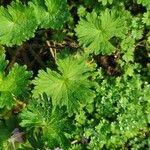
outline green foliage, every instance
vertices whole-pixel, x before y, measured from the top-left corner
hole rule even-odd
[[[7,63],[7,61],[5,59],[5,54],[1,54],[0,57],[0,65],[1,63],[0,70],[0,108],[2,108],[6,107],[7,109],[11,109],[17,102],[19,100],[24,99],[27,95],[28,91],[28,87],[27,86],[29,83],[29,79],[30,79],[32,74],[26,70],[26,68],[24,65],[23,67],[18,65],[19,64],[14,64],[12,68],[11,69],[7,75],[5,71],[4,71],[6,67]]]
[[[1,6],[0,9],[0,44],[5,45],[5,49],[0,45],[0,150],[119,150],[148,150],[150,146],[150,40],[150,5],[149,0],[88,0],[79,1],[55,0],[12,0],[9,5],[9,1],[0,1]],[[27,66],[20,66],[19,63],[28,65],[33,72],[33,79],[31,71],[27,71]],[[25,41],[31,38],[33,38],[29,41]],[[23,46],[14,46],[21,44]],[[11,49],[7,46],[13,46]]]
[[[62,28],[63,25],[67,20],[69,16],[66,0],[38,0],[33,0],[33,1],[28,4],[30,5],[25,5],[20,2],[13,2],[5,8],[6,7],[1,6],[0,9],[0,21],[1,19],[0,28],[0,44],[7,45],[7,46],[20,45],[25,41],[33,37],[34,37],[34,33],[37,28],[48,28],[57,29]]]
[[[99,16],[96,12],[88,13],[85,19],[83,18],[81,18],[75,30],[79,40],[79,43],[85,47],[87,47],[90,51],[96,53],[94,54],[99,54],[100,52],[104,54],[110,54],[114,52],[115,50],[115,46],[113,46],[109,40],[114,37],[122,38],[126,32],[126,30],[125,25],[123,27],[122,22],[126,23],[125,22],[125,18],[118,13],[116,9],[112,9],[112,10],[105,9],[105,11],[102,11]]]
[[[143,19],[143,22],[148,26],[150,26],[150,10],[148,11],[145,13],[144,13],[143,17],[144,15]]]
[[[15,150],[19,145],[19,143],[16,143],[17,136],[14,136],[13,131],[15,129],[17,122],[17,118],[15,116],[11,116],[9,119],[5,120],[0,120],[0,134],[1,132],[0,137],[0,150]]]
[[[1,19],[0,28],[0,43],[2,44],[6,44],[7,46],[11,46],[16,44],[19,45],[24,41],[34,36],[34,33],[37,27],[37,22],[35,18],[33,13],[33,9],[20,3],[14,2],[11,3],[11,4],[7,9],[2,6],[0,8],[0,21]]]
[[[67,117],[67,114],[65,110],[65,107],[57,107],[54,109],[51,102],[50,98],[48,98],[44,93],[42,97],[38,99],[31,100],[26,109],[22,112],[21,117],[22,120],[20,124],[23,127],[25,127],[29,129],[33,128],[35,131],[36,132],[40,132],[41,128],[42,130],[42,140],[45,144],[47,146],[51,148],[53,148],[56,146],[67,147],[69,143],[64,133],[67,132],[69,133],[73,126],[72,127],[71,123]]]
[[[56,29],[61,28],[68,18],[69,14],[67,6],[66,0],[33,0],[31,4],[32,8],[33,7],[35,14],[36,17],[38,21],[41,28],[49,28]]]
[[[135,77],[130,78],[132,79],[125,78],[127,77],[121,78],[119,77],[114,80],[114,79],[103,80],[100,84],[99,92],[100,94],[97,98],[96,110],[98,111],[97,119],[100,119],[100,123],[96,126],[96,132],[94,133],[94,137],[90,143],[91,149],[98,147],[102,148],[103,150],[104,146],[108,149],[113,149],[120,148],[126,145],[126,142],[130,139],[145,133],[141,133],[143,132],[148,132],[149,130],[147,124],[148,124],[147,119],[148,115],[150,114],[146,114],[145,106],[144,104],[146,99],[144,99],[143,90],[141,87],[141,82],[139,77],[134,74]]]
[[[80,150],[81,149],[81,145],[74,145],[68,150]]]
[[[105,6],[107,4],[112,4],[113,2],[113,0],[98,0],[98,2],[103,2],[101,3]]]
[[[47,68],[46,72],[42,70],[40,70],[38,75],[33,82],[35,86],[34,90],[33,91],[33,96],[36,97],[45,92],[46,94],[52,98],[52,102],[54,106],[58,106],[57,105],[61,106],[66,105],[68,110],[69,114],[71,114],[76,111],[77,111],[80,106],[80,104],[85,105],[92,101],[94,97],[94,92],[90,89],[92,86],[92,84],[88,79],[92,70],[92,66],[90,66],[84,57],[84,56],[78,58],[70,56],[67,57],[63,59],[61,58],[60,57],[57,61],[58,70],[57,72]]]
[[[150,1],[144,0],[137,0],[138,5],[139,4],[143,4],[141,5],[146,6],[147,9],[150,9]]]
[[[6,144],[7,146],[7,141],[10,135],[10,132],[8,128],[7,129],[1,121],[0,123],[0,134],[1,132],[0,139],[0,149],[2,149]]]

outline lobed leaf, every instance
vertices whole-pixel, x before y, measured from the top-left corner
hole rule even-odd
[[[65,0],[33,0],[31,4],[30,2],[31,7],[33,7],[35,14],[37,18],[39,24],[41,28],[48,28],[57,29],[61,28],[68,19],[69,15],[69,12],[67,6],[67,1]]]
[[[2,44],[6,44],[7,46],[18,45],[22,44],[22,42],[34,36],[34,33],[37,27],[37,21],[34,15],[33,10],[33,9],[20,3],[14,2],[12,2],[11,5],[9,5],[7,9],[2,6],[0,8],[0,21],[1,19],[0,28],[0,43]]]
[[[42,128],[42,138],[47,145],[51,148],[53,148],[57,146],[60,146],[67,147],[67,143],[69,143],[65,135],[65,133],[69,133],[71,130],[73,126],[72,127],[71,123],[67,117],[67,114],[65,110],[65,107],[60,107],[62,108],[57,107],[55,108],[52,106],[50,98],[48,98],[46,94],[44,94],[38,99],[31,100],[28,106],[21,114],[21,118],[22,120],[20,124],[22,127],[26,127],[29,129],[34,128],[35,130],[39,128],[39,127]]]
[[[91,88],[91,84],[89,80],[88,81],[89,73],[91,70],[90,66],[88,66],[87,62],[82,58],[66,57],[68,58],[62,59],[58,59],[57,62],[58,68],[58,72],[52,70],[47,68],[47,69],[46,73],[44,70],[40,70],[38,75],[33,82],[35,86],[34,90],[33,91],[33,97],[37,97],[44,92],[49,96],[52,98],[52,102],[54,106],[58,106],[57,105],[61,106],[66,105],[69,113],[70,114],[71,114],[79,109],[80,104],[84,104],[85,105],[93,99],[94,95],[93,91],[89,88]]]
[[[125,25],[121,24],[124,22],[125,24],[125,22],[124,18],[119,15],[116,10],[112,9],[111,11],[107,9],[104,9],[106,10],[100,13],[102,14],[98,15],[96,12],[88,13],[85,19],[81,18],[75,30],[80,44],[84,46],[82,47],[87,47],[90,51],[96,53],[94,54],[99,54],[100,52],[104,54],[112,54],[115,50],[115,46],[113,46],[109,40],[111,40],[111,38],[116,37],[122,38],[126,32]]]
[[[5,107],[9,109],[13,107],[12,106],[18,101],[15,99],[23,99],[27,96],[27,92],[28,92],[27,86],[29,82],[29,78],[32,76],[31,72],[29,72],[27,71],[25,66],[20,66],[17,64],[14,65],[11,69],[7,75],[6,75],[4,70],[7,64],[7,61],[5,59],[5,54],[1,54],[3,55],[0,55],[0,60],[1,64],[0,71],[0,108],[4,108]]]

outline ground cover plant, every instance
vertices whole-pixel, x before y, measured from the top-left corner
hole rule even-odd
[[[48,0],[0,0],[0,149],[3,150],[131,150],[150,150],[150,29],[150,0]]]

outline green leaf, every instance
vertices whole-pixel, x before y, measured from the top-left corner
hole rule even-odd
[[[127,37],[123,39],[120,46],[121,46],[121,48],[124,53],[122,59],[123,57],[123,61],[124,60],[127,62],[134,61],[134,56],[133,58],[134,54],[135,44],[135,39],[131,36],[127,36]]]
[[[32,74],[26,70],[26,68],[24,65],[23,67],[16,64],[12,67],[8,74],[6,76],[4,70],[7,64],[7,61],[5,59],[5,54],[2,54],[0,57],[0,63],[1,61],[0,68],[0,108],[4,108],[5,107],[9,109],[14,105],[16,104],[17,100],[24,99],[27,95],[28,91],[27,86],[29,82],[29,78],[30,78]]]
[[[0,82],[1,84],[2,73],[7,65],[8,63],[9,62],[5,60],[5,56],[4,51],[0,54]]]
[[[3,150],[1,148],[5,148],[4,147],[6,148],[6,144],[8,144],[7,141],[9,138],[11,134],[11,133],[10,129],[5,126],[3,122],[0,121],[0,146],[0,150]]]
[[[38,21],[41,28],[49,28],[56,29],[61,28],[68,19],[69,15],[69,12],[67,6],[67,1],[65,0],[33,0],[30,4],[34,9],[34,11],[36,15]]]
[[[5,48],[4,47],[0,45],[0,55],[3,55],[5,52]]]
[[[115,47],[111,44],[109,40],[114,37],[118,37],[121,38],[123,37],[125,32],[126,32],[125,25],[123,27],[122,22],[125,22],[124,18],[119,15],[116,10],[112,9],[111,11],[107,9],[104,11],[100,13],[102,14],[98,15],[94,12],[90,13],[87,14],[86,19],[83,19],[81,18],[75,30],[80,44],[87,48],[92,52],[99,54],[100,52],[104,54],[110,54],[114,52],[115,51]]]
[[[146,7],[147,7],[148,10],[150,10],[150,1],[148,0],[137,0],[138,5],[139,4],[141,4]]]
[[[102,3],[104,6],[108,4],[112,4],[113,2],[113,0],[98,0],[98,2],[102,2]]]
[[[65,107],[59,107],[53,108],[50,98],[47,97],[46,94],[44,94],[38,99],[31,100],[28,106],[21,114],[21,118],[22,120],[20,124],[22,127],[26,127],[29,129],[34,128],[36,132],[38,128],[42,128],[42,138],[47,145],[48,146],[51,148],[55,148],[53,147],[58,146],[66,147],[68,146],[67,144],[69,143],[65,135],[65,133],[69,133],[71,130],[73,126],[67,117],[67,115]]]
[[[71,149],[70,147],[69,150],[82,150],[82,148],[80,144],[75,144],[77,145],[72,145]]]
[[[35,86],[34,90],[33,91],[33,97],[37,97],[44,92],[49,96],[52,98],[52,102],[54,106],[58,105],[61,106],[66,105],[68,110],[69,114],[71,114],[76,111],[77,111],[81,103],[85,105],[93,100],[94,94],[92,90],[90,89],[92,85],[88,78],[90,75],[91,69],[93,69],[86,61],[84,57],[82,59],[81,55],[79,58],[71,57],[73,56],[69,56],[64,59],[58,59],[57,62],[58,68],[58,72],[50,70],[48,67],[46,73],[44,70],[40,70],[38,75],[33,82]]]
[[[150,26],[150,10],[148,11],[147,12],[143,14],[143,23],[144,23],[148,26]]]
[[[34,33],[37,27],[37,22],[33,12],[33,9],[20,3],[14,2],[12,2],[11,5],[8,6],[8,9],[7,9],[2,6],[0,8],[0,43],[2,44],[6,44],[7,46],[18,45],[22,44],[22,42],[34,36]]]

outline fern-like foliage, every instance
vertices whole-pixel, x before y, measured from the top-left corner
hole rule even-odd
[[[71,56],[66,58],[57,60],[58,70],[58,72],[50,70],[48,67],[46,73],[44,70],[40,70],[38,75],[33,82],[35,86],[34,90],[33,91],[33,97],[37,97],[44,92],[53,99],[52,100],[54,106],[58,105],[61,106],[66,105],[69,113],[70,114],[78,110],[80,103],[86,105],[87,102],[93,99],[94,95],[93,91],[89,88],[91,88],[91,84],[89,80],[88,79],[91,68],[84,57],[82,59],[81,57],[77,58]]]
[[[99,54],[100,52],[104,54],[109,54],[113,53],[115,48],[111,43],[109,40],[114,37],[118,37],[121,38],[123,37],[125,32],[126,32],[125,25],[125,19],[118,14],[117,11],[112,9],[111,11],[107,9],[104,9],[106,10],[100,13],[102,14],[98,15],[98,14],[94,12],[90,13],[87,14],[86,19],[81,18],[75,30],[78,37],[79,43],[85,47],[86,47],[92,52]],[[122,24],[123,22],[124,24],[124,25]]]
[[[8,6],[8,8],[4,8],[2,5],[0,8],[0,43],[2,44],[6,44],[7,46],[11,46],[16,44],[19,45],[24,41],[34,36],[34,33],[37,27],[37,21],[34,15],[33,10],[33,9],[20,3],[14,2],[12,2],[11,5]]]
[[[67,21],[69,14],[69,12],[67,6],[67,1],[65,0],[32,0],[32,3],[30,3],[31,5],[34,9],[35,14],[39,23],[41,28],[49,28],[56,29],[61,28],[66,21]]]
[[[5,59],[5,54],[1,54],[0,57],[0,108],[4,108],[5,107],[9,109],[14,105],[16,104],[18,98],[19,99],[24,99],[27,95],[27,86],[29,82],[29,78],[30,78],[32,74],[26,70],[26,68],[24,65],[23,67],[18,65],[18,64],[13,65],[13,66],[7,75],[4,70],[5,69],[7,65],[7,61]]]
[[[50,98],[47,97],[46,94],[44,94],[38,99],[31,100],[27,108],[21,114],[21,118],[22,120],[20,124],[23,127],[25,127],[29,129],[35,129],[35,133],[40,128],[42,128],[42,139],[45,144],[47,143],[47,146],[51,148],[58,147],[58,146],[65,147],[65,148],[68,146],[69,142],[66,137],[64,133],[69,133],[73,126],[67,117],[67,115],[65,107],[58,107],[54,108],[52,105]]]
[[[147,127],[149,115],[149,109],[147,110],[148,109],[144,106],[148,105],[149,108],[149,102],[147,103],[149,95],[149,94],[144,91],[141,87],[142,83],[139,76],[133,73],[135,75],[129,79],[125,77],[119,77],[115,79],[111,78],[106,79],[108,80],[103,80],[100,84],[99,95],[96,106],[99,116],[96,118],[101,120],[100,121],[96,128],[94,136],[97,138],[92,138],[90,145],[90,150],[98,147],[102,150],[105,146],[106,148],[107,149],[122,149],[121,147],[130,139],[136,137],[142,136],[144,137],[145,132],[149,132],[148,125]],[[144,98],[144,94],[145,92],[145,96]],[[111,118],[112,120],[109,119]]]

